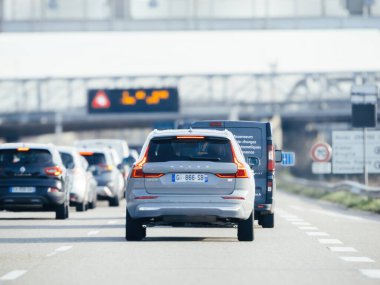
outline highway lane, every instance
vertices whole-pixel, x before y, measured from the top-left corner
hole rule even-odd
[[[0,212],[0,284],[112,284],[252,284],[258,282],[269,284],[380,284],[380,216],[342,209],[337,206],[278,192],[277,199],[276,229],[266,229],[256,226],[255,233],[255,241],[251,243],[238,242],[236,238],[236,229],[198,228],[156,228],[148,229],[148,238],[142,242],[126,242],[124,238],[124,205],[118,208],[110,208],[103,202],[96,210],[83,213],[71,212],[71,219],[64,221],[54,221],[54,213],[22,213]]]

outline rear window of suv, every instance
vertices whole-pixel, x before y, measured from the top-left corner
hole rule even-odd
[[[49,166],[53,164],[52,154],[48,150],[40,149],[31,149],[23,148],[23,150],[13,149],[4,149],[0,150],[0,165],[6,166],[17,165],[34,165]]]
[[[103,153],[99,153],[83,154],[82,152],[82,155],[87,161],[90,166],[95,165],[101,165],[106,164],[106,159],[104,154]]]
[[[207,137],[199,139],[194,139],[171,137],[160,137],[158,138],[153,138],[150,143],[148,151],[147,162],[185,161],[202,161],[225,162],[233,162],[233,156],[230,142],[227,138],[211,137]]]

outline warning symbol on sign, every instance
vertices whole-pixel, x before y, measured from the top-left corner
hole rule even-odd
[[[111,103],[106,93],[102,90],[101,90],[97,92],[91,103],[92,108],[97,109],[106,109],[110,108],[111,104]]]

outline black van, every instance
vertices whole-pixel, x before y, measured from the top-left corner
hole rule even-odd
[[[269,122],[237,121],[200,121],[192,124],[192,128],[197,129],[213,129],[222,130],[226,129],[230,131],[234,134],[235,138],[240,145],[246,160],[254,172],[255,176],[256,191],[255,204],[255,218],[263,228],[274,228],[274,193],[276,189],[275,172],[275,162],[281,162],[281,151],[275,151],[274,144],[272,138],[272,130]]]

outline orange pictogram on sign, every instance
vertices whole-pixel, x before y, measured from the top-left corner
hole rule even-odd
[[[106,93],[102,90],[101,90],[97,92],[91,103],[92,108],[97,109],[106,109],[110,108],[111,104],[111,103]]]

